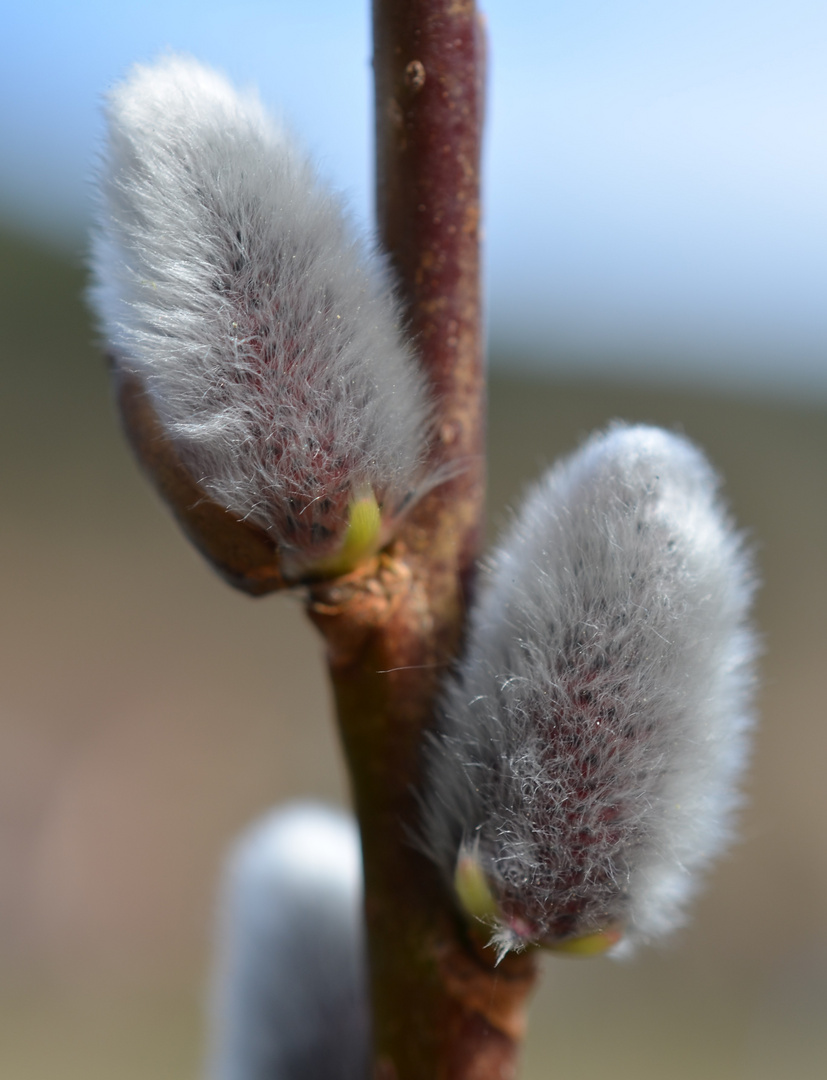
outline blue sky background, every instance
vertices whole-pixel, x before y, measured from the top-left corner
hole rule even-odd
[[[491,38],[490,117],[486,148],[486,257],[492,339],[548,370],[586,370],[735,387],[827,401],[827,4],[802,0],[672,0],[668,3],[639,0],[491,0],[484,4]],[[264,100],[300,132],[332,182],[345,191],[357,217],[369,222],[372,202],[369,13],[367,0],[192,2],[77,2],[4,5],[0,20],[0,215],[20,227],[76,247],[89,211],[89,173],[100,135],[100,94],[131,64],[168,47],[191,52],[242,83],[258,85]]]

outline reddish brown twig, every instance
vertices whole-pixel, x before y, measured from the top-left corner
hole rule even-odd
[[[348,578],[314,589],[309,613],[327,639],[341,729],[362,831],[378,1080],[501,1080],[513,1074],[525,1000],[534,979],[533,961],[523,954],[494,967],[494,955],[467,937],[447,889],[411,842],[417,826],[415,796],[423,734],[431,725],[439,680],[459,649],[481,531],[484,491],[484,363],[480,311],[479,177],[483,103],[484,33],[471,0],[374,0],[378,213],[380,234],[397,272],[412,331],[433,384],[438,416],[434,464],[451,468],[451,478],[422,499],[392,550]]]

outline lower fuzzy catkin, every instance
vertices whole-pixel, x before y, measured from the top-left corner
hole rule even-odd
[[[381,261],[352,237],[341,204],[320,182],[296,143],[269,118],[254,95],[238,93],[223,77],[189,58],[169,55],[151,66],[138,66],[108,95],[108,136],[99,177],[99,216],[93,247],[94,283],[90,294],[117,368],[139,377],[176,452],[206,495],[236,516],[265,529],[283,555],[285,577],[296,581],[333,566],[343,544],[377,548],[392,534],[395,521],[420,490],[429,429],[429,408],[422,374],[400,327],[400,312]],[[354,505],[361,506],[358,526],[348,536]]]
[[[368,1073],[370,1054],[370,1016],[362,902],[362,869],[358,828],[351,817],[314,803],[295,803],[273,811],[250,828],[235,846],[225,873],[220,914],[219,943],[212,1007],[208,1080],[362,1080]]]
[[[423,796],[425,845],[466,908],[487,923],[501,952],[536,943],[576,948],[577,941],[631,944],[661,936],[681,923],[701,870],[730,838],[738,781],[746,759],[754,678],[755,640],[747,621],[755,581],[749,559],[718,498],[718,479],[700,451],[684,438],[653,427],[616,424],[551,469],[532,491],[486,569],[465,655],[444,694],[440,727],[429,743]]]

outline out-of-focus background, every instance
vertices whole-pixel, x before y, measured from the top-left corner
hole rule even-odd
[[[550,961],[526,1049],[525,1077],[748,1080],[816,1080],[827,1068],[827,728],[823,687],[827,639],[827,308],[823,299],[827,257],[827,69],[822,62],[827,13],[816,3],[588,1],[577,5],[490,0],[491,118],[487,148],[487,247],[493,363],[490,427],[492,534],[528,479],[592,428],[616,416],[667,424],[700,441],[724,475],[733,511],[753,538],[764,582],[757,613],[765,644],[760,726],[741,843],[713,875],[688,929],[669,947],[626,963]],[[16,1080],[190,1080],[200,1067],[214,889],[223,850],[242,826],[274,802],[305,795],[346,801],[319,645],[294,598],[247,600],[217,581],[187,546],[129,459],[110,404],[103,365],[83,303],[82,237],[88,217],[87,180],[99,133],[98,96],[132,61],[149,59],[165,46],[187,50],[251,83],[304,134],[327,175],[348,193],[356,219],[369,219],[369,42],[366,4],[320,0],[311,11],[290,3],[79,3],[3,11],[0,38],[0,427],[3,581],[0,662],[0,1076]]]

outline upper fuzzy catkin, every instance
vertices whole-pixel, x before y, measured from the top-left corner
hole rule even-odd
[[[212,1001],[211,1044],[207,1072],[208,1080],[363,1080],[369,1071],[370,1029],[362,893],[361,855],[358,830],[353,819],[321,805],[298,803],[273,811],[251,827],[235,845],[225,872],[220,913],[218,957]]]
[[[238,93],[224,78],[189,58],[171,55],[150,66],[138,66],[107,98],[108,141],[100,174],[100,214],[93,249],[94,283],[90,293],[116,364],[140,377],[185,465],[206,494],[234,514],[266,529],[284,554],[288,572],[300,579],[305,567],[332,557],[341,545],[353,503],[374,498],[381,509],[384,534],[420,484],[430,419],[423,378],[400,330],[400,313],[381,262],[351,237],[340,202],[319,183],[313,169],[288,136],[271,121],[254,95]]]
[[[750,561],[718,498],[718,479],[699,450],[684,438],[653,427],[616,424],[551,469],[532,491],[488,567],[464,658],[445,692],[440,730],[428,746],[424,800],[426,847],[460,894],[482,883],[482,914],[502,952],[532,942],[562,945],[603,935],[607,947],[625,930],[627,944],[660,936],[680,924],[700,871],[729,839],[751,719],[755,641],[747,622],[754,582]]]

